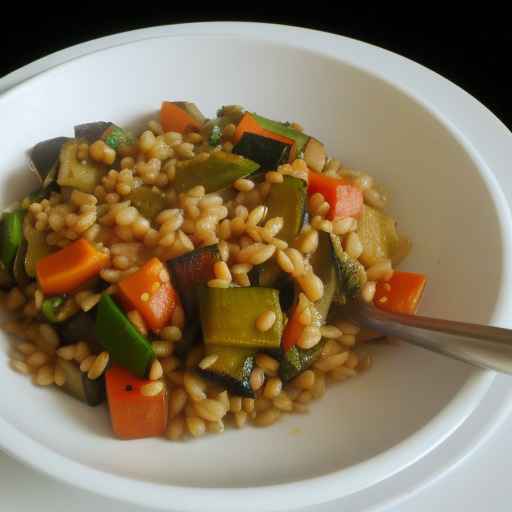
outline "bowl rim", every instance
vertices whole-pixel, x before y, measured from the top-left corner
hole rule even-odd
[[[247,510],[267,508],[270,502],[275,509],[285,509],[295,505],[305,506],[337,498],[362,489],[392,475],[411,464],[434,448],[453,432],[470,414],[486,393],[494,378],[494,372],[476,372],[451,402],[428,424],[398,445],[377,456],[345,469],[303,481],[244,489],[184,487],[150,483],[117,476],[90,468],[61,456],[19,432],[0,417],[0,443],[5,451],[35,468],[67,482],[111,497],[158,508],[168,508],[168,503],[180,503],[181,510],[210,509],[212,504],[222,499],[224,508],[243,504]],[[505,256],[511,254],[510,212],[504,195],[490,169],[488,161],[465,134],[456,115],[444,116],[434,100],[422,91],[418,91],[418,81],[425,81],[462,101],[468,101],[474,111],[471,116],[479,116],[484,124],[510,139],[511,133],[483,106],[455,85],[424,67],[388,51],[345,37],[312,30],[281,25],[235,22],[208,22],[149,28],[120,34],[126,36],[126,41],[112,46],[125,46],[140,41],[163,37],[194,37],[201,36],[242,37],[299,48],[334,58],[381,79],[408,96],[440,121],[465,149],[477,165],[498,206]],[[505,284],[510,281],[511,269],[505,266],[503,283],[492,321],[502,324],[506,321],[504,314],[510,301]],[[0,95],[0,103],[9,99],[10,95],[30,85],[48,73],[56,72],[65,62],[28,80]],[[456,422],[448,429],[443,427],[455,409],[461,411]],[[392,456],[395,462],[391,470],[387,461]],[[370,482],[362,475],[373,474]],[[86,58],[97,51],[78,57]],[[109,51],[111,46],[98,51]],[[436,436],[442,430],[444,435]],[[248,499],[251,503],[247,509]]]

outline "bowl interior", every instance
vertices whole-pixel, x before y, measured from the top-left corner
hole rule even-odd
[[[161,38],[109,49],[61,66],[0,97],[0,137],[3,149],[0,164],[0,203],[4,206],[35,187],[25,162],[25,151],[38,141],[54,136],[71,134],[74,124],[103,119],[134,127],[154,116],[162,99],[187,99],[195,102],[210,116],[219,105],[236,103],[273,118],[299,121],[309,133],[316,135],[345,166],[366,171],[378,179],[390,195],[390,211],[398,218],[400,230],[412,237],[414,249],[403,268],[425,272],[429,279],[421,313],[440,317],[483,322],[491,320],[499,292],[502,269],[502,240],[493,196],[474,160],[451,131],[419,103],[393,86],[346,63],[303,50],[253,40],[213,37]],[[7,368],[6,338],[0,334],[0,387],[8,392],[0,393],[0,417],[29,437],[76,462],[120,476],[162,484],[216,487],[245,487],[292,482],[348,468],[399,445],[444,413],[443,436],[457,426],[468,412],[455,405],[455,397],[481,374],[470,367],[403,344],[395,347],[372,347],[376,366],[365,375],[332,387],[324,399],[312,405],[310,415],[285,417],[279,424],[267,429],[226,430],[225,434],[182,443],[171,443],[159,438],[123,443],[112,438],[106,407],[89,408],[60,393],[39,389]],[[484,239],[487,246],[485,266],[476,250]]]

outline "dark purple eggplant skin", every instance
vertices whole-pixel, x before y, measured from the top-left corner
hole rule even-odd
[[[114,123],[111,122],[100,121],[94,122],[81,124],[74,127],[74,133],[76,139],[83,139],[90,143],[94,142],[99,139],[100,139],[104,132]]]
[[[88,405],[92,406],[96,406],[104,402],[106,397],[105,381],[103,374],[99,379],[92,380],[88,378],[87,373],[82,373],[82,382],[84,390]]]
[[[43,183],[54,166],[58,159],[62,145],[71,139],[67,137],[55,137],[57,138],[50,139],[40,142],[33,147],[30,153],[30,158]]]

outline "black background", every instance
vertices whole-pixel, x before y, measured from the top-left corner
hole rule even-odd
[[[512,32],[507,12],[477,2],[477,8],[470,8],[468,3],[458,12],[448,12],[447,7],[432,7],[425,2],[411,2],[405,7],[392,7],[390,2],[380,2],[384,7],[368,7],[365,2],[358,6],[328,8],[319,4],[284,4],[290,7],[278,8],[278,2],[258,8],[239,9],[241,5],[254,7],[261,4],[252,3],[238,4],[238,10],[219,2],[206,4],[203,8],[198,1],[193,8],[187,8],[194,0],[182,5],[168,0],[156,6],[150,2],[142,3],[100,2],[79,4],[73,2],[54,7],[50,3],[36,7],[28,4],[10,5],[11,12],[2,9],[0,37],[0,76],[47,54],[84,41],[118,32],[156,25],[197,21],[230,20],[259,21],[295,25],[333,32],[365,41],[398,53],[429,67],[462,87],[492,110],[508,127],[512,127],[512,108],[510,76],[512,65]]]

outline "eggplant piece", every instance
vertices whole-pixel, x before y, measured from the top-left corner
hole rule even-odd
[[[93,380],[89,379],[86,372],[81,372],[78,364],[76,363],[58,358],[57,363],[58,367],[64,372],[65,378],[65,384],[60,388],[68,394],[91,406],[96,406],[104,402],[106,394],[105,391],[105,382],[103,374],[100,378]]]
[[[279,165],[288,161],[292,144],[287,144],[283,142],[246,131],[233,149],[233,153],[237,154],[256,162],[265,170],[276,170]]]
[[[15,283],[15,282],[11,274],[0,266],[0,289],[5,290],[7,290],[11,288]]]
[[[309,168],[310,168],[317,172],[322,172],[326,162],[326,153],[324,145],[315,138],[311,137],[307,143],[304,149],[304,159]]]
[[[215,277],[213,269],[214,264],[222,259],[219,251],[218,244],[208,246],[199,248],[195,250],[171,260],[167,262],[173,284],[176,287],[187,317],[191,319],[197,317],[198,303],[196,289],[198,285],[206,284],[207,282]]]
[[[101,138],[105,131],[110,128],[114,124],[111,122],[100,121],[98,122],[94,122],[81,124],[74,127],[74,134],[76,139],[83,139],[89,143],[92,143]]]
[[[65,137],[59,137],[43,141],[35,145],[30,152],[30,163],[31,167],[39,176],[43,184],[47,185],[54,180],[58,163],[60,151],[63,145],[72,139]]]
[[[57,328],[61,341],[65,344],[71,344],[80,341],[86,341],[93,345],[98,345],[94,327],[95,325],[95,316],[92,311],[88,312],[80,311],[66,320],[58,325]]]
[[[206,355],[216,354],[218,357],[214,364],[210,366],[205,370],[199,370],[202,375],[223,385],[233,394],[240,396],[253,398],[255,396],[250,384],[250,376],[254,366],[254,360],[255,350],[249,348],[245,348],[230,346],[210,345],[206,345],[205,350]]]
[[[79,142],[75,139],[67,142],[62,146],[59,158],[58,183],[61,187],[71,187],[87,193],[93,193],[96,186],[100,184],[102,178],[106,172],[106,167],[102,164],[100,164],[89,159],[79,161],[77,157],[78,146]]]
[[[174,187],[177,193],[184,192],[198,185],[204,185],[207,194],[219,191],[229,187],[238,179],[249,175],[258,170],[260,166],[257,163],[238,155],[221,151],[216,151],[206,160],[193,159],[184,162],[180,162],[180,166],[176,170],[176,175],[174,183]]]
[[[307,369],[320,357],[325,341],[321,340],[319,343],[310,349],[305,350],[295,346],[283,353],[280,360],[279,375],[283,382],[288,382]]]
[[[141,186],[134,189],[126,198],[131,201],[131,205],[137,208],[138,211],[146,218],[151,221],[167,206],[167,202],[165,194],[148,186]]]
[[[277,290],[263,287],[217,288],[211,288],[202,286],[198,290],[201,323],[204,342],[208,344],[262,349],[280,347],[284,321],[279,301],[279,294]],[[256,321],[261,314],[270,310],[275,314],[276,318],[271,328],[263,332],[256,328]]]

